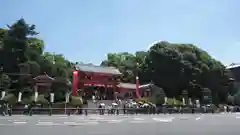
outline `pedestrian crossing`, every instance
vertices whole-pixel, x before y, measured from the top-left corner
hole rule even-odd
[[[190,121],[200,121],[205,119],[214,118],[220,116],[235,116],[231,118],[239,119],[240,117],[239,116],[231,115],[209,115],[199,114],[197,115],[132,115],[108,116],[104,115],[104,116],[91,115],[87,116],[45,116],[38,115],[32,116],[10,116],[0,117],[0,127],[3,126],[25,126],[23,125],[32,126],[92,126],[102,124],[122,124],[126,123],[137,124],[158,123],[169,123],[173,122]]]

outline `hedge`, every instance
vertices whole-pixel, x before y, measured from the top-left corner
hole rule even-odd
[[[15,104],[17,101],[17,99],[15,95],[13,94],[7,94],[3,99],[3,100],[8,102],[10,104]]]

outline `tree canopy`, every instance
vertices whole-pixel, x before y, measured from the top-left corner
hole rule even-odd
[[[131,54],[126,52],[122,53],[109,53],[107,60],[103,61],[101,65],[108,66],[113,66],[119,68],[124,75],[122,78],[122,81],[127,82],[132,82],[134,83],[136,75],[139,75],[142,84],[147,83],[151,81],[158,86],[162,88],[168,97],[180,97],[183,90],[187,90],[188,96],[194,99],[204,99],[204,90],[209,89],[209,92],[213,98],[214,102],[217,103],[225,102],[227,98],[228,88],[229,72],[222,63],[218,61],[211,57],[208,53],[192,44],[179,44],[163,41],[155,44],[147,51],[136,52],[135,54]]]
[[[1,89],[6,91],[10,90],[16,95],[20,91],[24,89],[29,86],[29,79],[43,74],[47,74],[52,77],[68,79],[71,78],[71,73],[74,68],[74,64],[67,60],[62,54],[58,54],[44,51],[44,41],[36,37],[38,33],[36,30],[34,25],[27,24],[23,18],[12,24],[7,26],[7,28],[0,28],[0,64],[1,70],[0,74],[1,78]]]

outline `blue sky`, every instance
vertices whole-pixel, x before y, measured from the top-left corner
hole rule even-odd
[[[146,50],[151,43],[158,40],[163,40],[176,43],[192,43],[197,45],[210,53],[215,58],[221,61],[225,64],[229,64],[233,62],[240,62],[240,17],[239,0],[203,0],[199,1],[193,0],[67,0],[1,0],[0,5],[0,27],[4,27],[22,17],[29,23],[37,25],[37,31],[40,32],[39,37],[45,41],[45,51],[60,53],[65,55],[68,60],[98,64],[105,59],[108,52],[134,52],[140,50]]]

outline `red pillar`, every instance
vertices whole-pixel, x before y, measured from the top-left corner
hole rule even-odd
[[[78,72],[79,71],[75,70],[73,72],[73,77],[72,90],[72,94],[73,96],[77,96],[78,84],[78,78],[79,80],[78,76]]]

